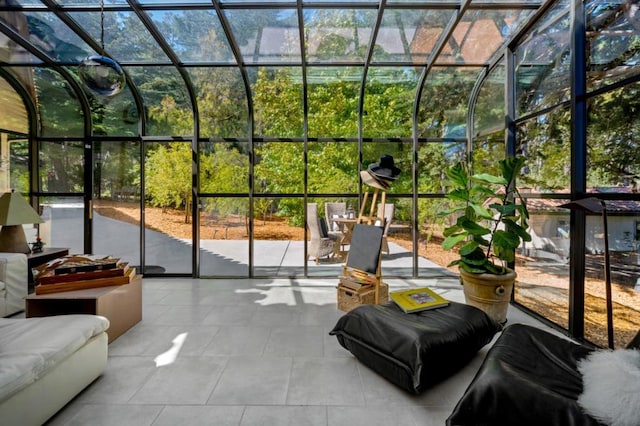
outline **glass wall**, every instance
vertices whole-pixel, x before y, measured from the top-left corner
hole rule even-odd
[[[139,184],[141,175],[140,149],[142,145],[137,141],[102,141],[97,143],[93,152],[94,174],[92,227],[93,225],[93,250],[94,254],[111,255],[116,255],[133,266],[138,267],[138,271],[143,272],[140,253],[141,237],[140,233],[141,215],[141,193]],[[150,215],[147,219],[147,226],[154,226]]]
[[[589,323],[585,335],[595,342],[602,338],[602,321],[589,316],[599,311],[603,230],[596,218],[569,212],[560,205],[578,197],[595,196],[607,202],[614,269],[616,334],[624,341],[637,298],[638,206],[638,80],[638,26],[634,1],[471,2],[462,10],[459,3],[357,2],[341,9],[342,2],[276,1],[245,7],[239,2],[199,3],[169,2],[119,2],[106,10],[104,51],[126,69],[126,89],[114,97],[99,96],[86,87],[77,72],[81,59],[100,50],[100,5],[52,9],[49,3],[22,2],[5,5],[0,17],[5,44],[0,47],[2,84],[1,157],[11,165],[0,164],[3,184],[38,198],[47,222],[40,229],[46,244],[71,247],[72,251],[111,251],[115,234],[126,234],[121,252],[146,273],[203,276],[321,276],[338,272],[341,262],[309,259],[308,203],[316,203],[329,232],[344,238],[345,228],[333,229],[326,202],[340,202],[360,210],[364,194],[373,195],[359,174],[388,153],[402,172],[386,193],[394,209],[382,265],[386,276],[429,276],[447,273],[448,254],[438,249],[444,222],[436,213],[447,206],[445,168],[459,161],[470,161],[474,172],[496,172],[496,160],[517,153],[527,158],[518,186],[529,204],[533,240],[521,249],[515,301],[572,330],[577,321]],[[585,34],[572,34],[571,7],[586,18]],[[585,303],[588,320],[570,318],[571,304]],[[572,283],[570,270],[585,259],[587,276]],[[570,299],[573,290],[585,288],[584,302]],[[570,49],[584,41],[584,53]]]
[[[144,212],[144,257],[145,273],[192,273],[193,234],[191,222],[192,218],[192,150],[190,142],[176,141],[172,142],[144,143],[144,192],[148,207]]]
[[[513,74],[515,101],[511,123],[516,131],[512,136],[498,132],[474,139],[472,155],[475,171],[485,171],[483,164],[510,149],[526,159],[518,185],[527,202],[532,240],[521,247],[515,266],[518,276],[514,297],[516,303],[565,328],[578,331],[584,326],[584,337],[601,346],[607,346],[607,329],[605,287],[605,238],[608,238],[611,269],[615,347],[624,347],[639,329],[638,313],[640,294],[638,287],[638,197],[637,113],[637,34],[632,3],[624,1],[613,3],[585,2],[587,67],[576,63],[576,53],[570,50],[570,16],[567,2],[557,1],[521,39],[514,48]],[[487,111],[499,102],[488,103],[495,81],[490,74],[484,81],[477,98],[474,117],[474,133],[481,134],[486,122]],[[608,233],[604,233],[603,217],[599,214],[571,211],[563,206],[576,197],[580,198],[594,196],[606,205]],[[584,318],[571,316],[571,304],[584,305]],[[573,261],[585,265],[584,278],[572,271]],[[592,94],[578,98],[572,91],[582,87]],[[578,227],[580,217],[584,218],[584,229]],[[573,295],[583,295],[583,300],[572,299]],[[586,129],[580,127],[581,122],[587,122]],[[501,138],[508,145],[501,148]]]
[[[637,141],[640,136],[640,121],[633,112],[640,106],[638,99],[634,95],[640,86],[635,82],[591,97],[589,101],[586,156],[587,168],[588,195],[604,200],[606,205],[608,221],[608,243],[610,252],[614,334],[616,346],[620,348],[629,342],[640,327],[640,318],[638,314],[640,307],[640,264],[638,255],[640,247],[640,236],[638,232],[638,217],[640,213],[640,197],[638,193],[640,160]],[[604,289],[604,236],[602,216],[587,216],[585,239],[585,333],[587,338],[603,346],[607,344]]]

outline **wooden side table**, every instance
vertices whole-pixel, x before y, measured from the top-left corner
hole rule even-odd
[[[57,248],[49,247],[43,249],[42,252],[36,253],[31,253],[27,254],[28,268],[28,293],[33,293],[34,289],[34,280],[32,270],[34,268],[57,258],[63,257],[69,254],[69,248]]]
[[[110,326],[107,332],[110,343],[140,321],[142,317],[142,276],[136,276],[130,283],[121,285],[39,295],[33,294],[28,295],[26,299],[26,318],[68,314],[89,314],[105,316],[110,322]]]

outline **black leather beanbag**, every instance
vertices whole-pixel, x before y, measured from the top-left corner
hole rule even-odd
[[[340,344],[354,355],[361,362],[391,382],[413,393],[420,393],[430,386],[453,374],[469,362],[480,349],[489,342],[502,327],[479,309],[465,304],[451,302],[449,306],[410,314],[405,313],[392,302],[384,305],[361,305],[340,318],[330,334],[336,336]]]
[[[481,367],[445,424],[452,426],[472,425],[476,426],[489,425],[493,426],[506,425],[530,426],[551,425],[599,425],[600,423],[585,413],[578,404],[577,400],[582,391],[582,378],[576,364],[593,350],[583,345],[579,345],[535,327],[519,324],[507,326],[489,351]]]

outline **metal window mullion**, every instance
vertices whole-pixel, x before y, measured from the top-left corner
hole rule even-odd
[[[191,140],[192,154],[192,242],[192,276],[196,279],[199,275],[199,221],[197,191],[199,169],[198,156],[199,122],[200,124],[197,97],[190,76],[181,64],[180,60],[173,50],[168,44],[155,25],[146,13],[140,9],[139,4],[133,0],[127,0],[133,11],[153,37],[163,51],[169,58],[176,69],[182,78],[185,85],[191,101],[192,113],[194,118],[193,133]],[[141,223],[140,227],[141,255],[144,256],[145,236],[144,229],[145,225],[144,218],[144,180],[141,183],[141,198],[140,202],[141,210]],[[141,257],[141,266],[143,269],[146,262],[145,258]],[[141,165],[144,166],[144,157],[141,157]],[[140,167],[143,171],[145,167]]]
[[[364,103],[366,82],[370,65],[373,55],[378,33],[382,22],[382,18],[385,10],[386,0],[380,0],[378,11],[373,29],[370,36],[370,39],[364,63],[360,89],[358,107],[358,151],[359,155],[358,168],[358,199],[360,205],[362,198],[363,188],[359,173],[362,167],[364,146],[363,137],[363,125]],[[417,253],[413,253],[414,258]],[[360,210],[360,206],[358,206],[358,211]]]
[[[412,208],[412,242],[414,250],[418,250],[419,245],[418,202],[418,165],[417,167],[419,146],[418,139],[419,139],[418,116],[420,105],[420,101],[426,79],[435,62],[445,46],[465,12],[471,4],[471,0],[464,0],[456,14],[450,19],[433,49],[424,67],[418,82],[416,92],[416,96],[414,100],[412,129],[413,145],[412,178],[413,193]],[[413,257],[412,273],[413,277],[418,277],[418,256]]]
[[[246,68],[242,59],[242,55],[238,44],[234,36],[230,25],[223,11],[219,0],[211,0],[217,13],[219,20],[235,59],[242,78],[247,99],[248,116],[249,160],[249,189],[248,187],[249,208],[249,278],[253,277],[254,257],[254,207],[253,203],[254,181],[254,166],[255,160],[253,135],[254,137],[254,120],[252,94],[248,76]]]
[[[484,81],[489,74],[488,68],[484,68],[477,77],[469,97],[467,105],[466,130],[467,143],[466,152],[467,159],[473,159],[473,143],[474,137],[473,132],[475,107],[479,94],[481,88]]]
[[[517,136],[516,115],[517,117],[516,106],[516,61],[515,52],[507,47],[505,50],[505,73],[506,77],[505,86],[505,130],[506,156],[515,156],[516,152]]]
[[[308,115],[308,98],[307,75],[307,70],[304,25],[304,20],[302,4],[302,0],[297,0],[296,4],[301,56],[302,86],[303,127],[303,217],[304,223],[307,223],[308,184],[308,170],[307,166],[308,160],[308,144],[309,140]],[[305,224],[303,234],[304,242],[303,257],[304,261],[303,272],[304,277],[308,277],[308,230]]]
[[[573,200],[583,198],[586,192],[587,123],[586,82],[586,63],[587,59],[586,48],[585,17],[584,6],[582,0],[572,0],[571,5],[571,114],[571,196]],[[584,211],[571,209],[570,242],[570,276],[568,329],[572,336],[579,339],[584,338],[585,290],[584,292],[585,266],[586,215]]]

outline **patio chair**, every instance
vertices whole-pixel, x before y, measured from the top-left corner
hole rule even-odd
[[[388,203],[384,204],[384,211],[383,208],[382,203],[378,203],[377,210],[377,215],[379,218],[384,217],[384,224],[382,246],[382,251],[389,255],[390,251],[387,239],[387,235],[395,212],[395,208],[394,204]]]
[[[338,235],[329,235],[325,220],[318,216],[318,207],[317,203],[307,203],[307,219],[306,223],[310,233],[310,239],[307,251],[307,262],[310,257],[314,257],[316,265],[321,257],[330,257],[339,254],[340,239]]]
[[[325,219],[328,226],[328,230],[329,234],[341,235],[340,225],[333,220],[336,215],[346,215],[346,202],[325,202]]]

